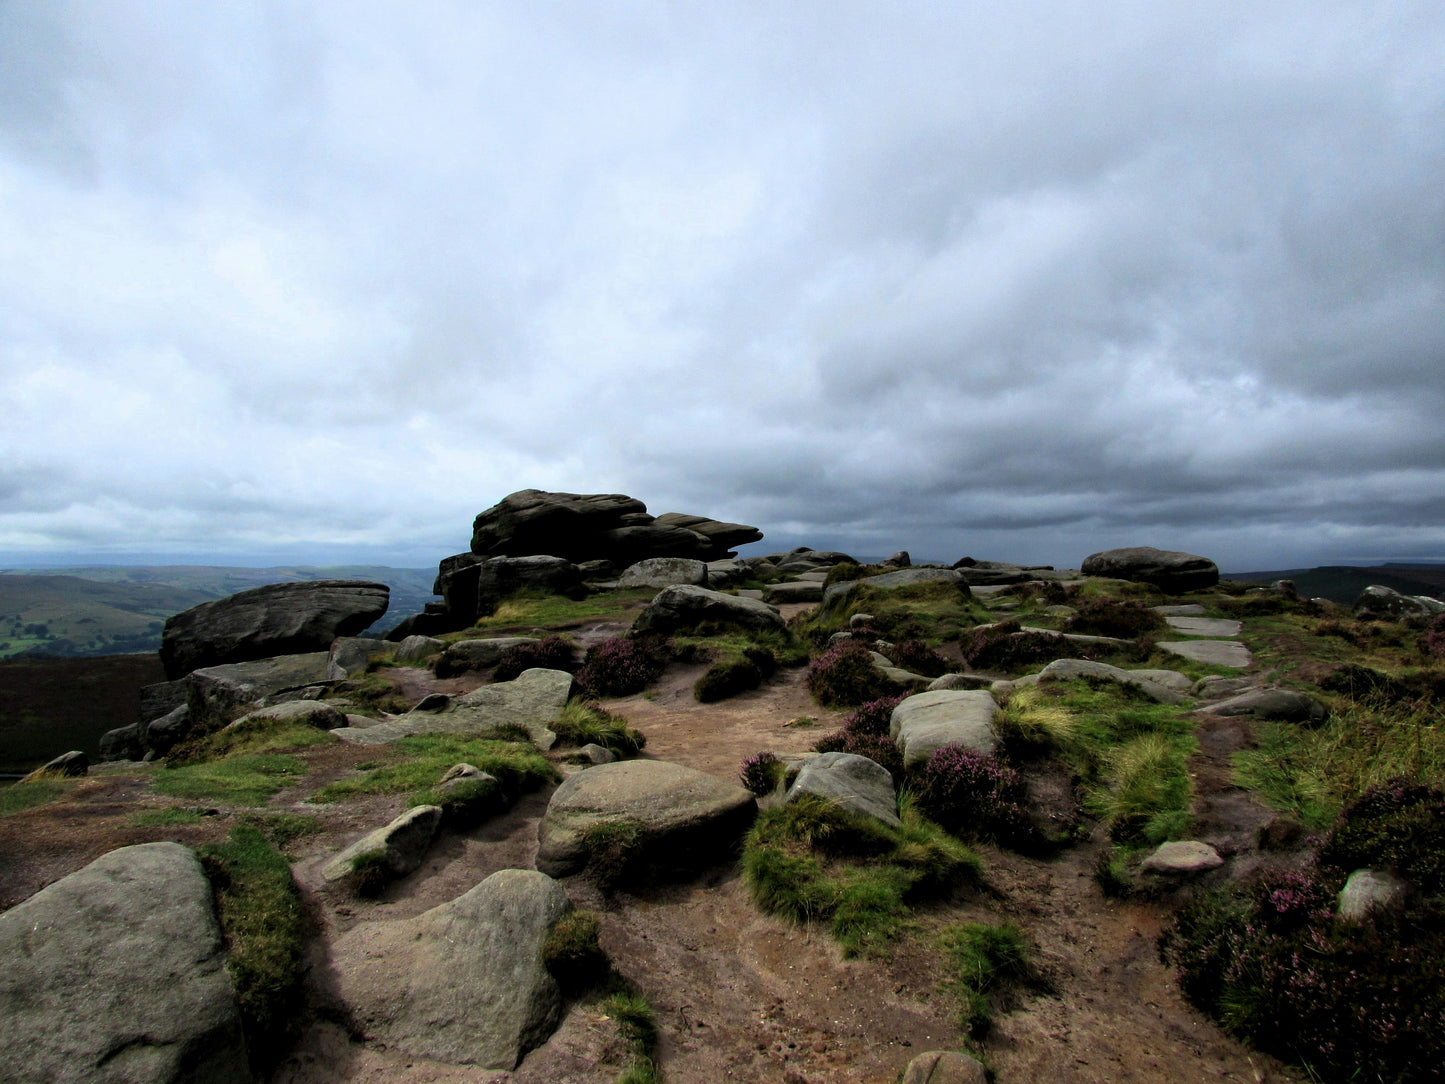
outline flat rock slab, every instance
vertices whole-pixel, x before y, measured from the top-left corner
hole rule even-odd
[[[434,733],[481,734],[502,726],[516,726],[525,729],[535,744],[545,751],[555,743],[556,735],[547,726],[558,717],[571,694],[574,676],[563,671],[534,668],[525,671],[514,680],[480,687],[462,696],[451,699],[440,711],[415,710],[374,726],[360,729],[350,727],[331,731],[338,737],[356,744],[385,744],[406,736]]]
[[[1225,619],[1196,616],[1182,616],[1166,615],[1165,620],[1168,625],[1178,632],[1188,635],[1215,637],[1231,637],[1239,635],[1242,629],[1242,621],[1235,619]]]
[[[1036,675],[1019,679],[1014,684],[1041,683],[1088,678],[1106,680],[1140,689],[1157,702],[1173,704],[1181,703],[1193,683],[1188,677],[1175,671],[1165,670],[1129,670],[1090,660],[1060,659],[1049,663]]]
[[[1176,841],[1163,843],[1140,866],[1144,871],[1176,876],[1190,876],[1207,872],[1223,865],[1223,859],[1211,845],[1197,841]]]
[[[794,782],[787,792],[784,801],[791,802],[806,794],[812,794],[827,800],[850,812],[876,819],[896,827],[902,827],[897,812],[897,797],[892,778],[888,770],[869,758],[841,752],[827,752],[805,760]]]
[[[1250,667],[1253,661],[1251,653],[1241,642],[1228,640],[1161,641],[1156,645],[1161,649],[1202,664],[1219,665],[1241,669]]]
[[[325,651],[290,655],[203,668],[193,671],[187,678],[187,702],[192,726],[213,727],[223,724],[244,713],[244,709],[258,701],[285,697],[288,693],[297,696],[299,690],[327,684],[329,653]]]
[[[670,865],[679,855],[695,858],[709,854],[720,859],[729,853],[756,816],[756,796],[741,786],[686,766],[660,761],[635,760],[597,766],[568,778],[553,794],[539,828],[538,869],[557,877],[579,872],[589,860],[585,835],[595,825],[624,822],[635,824],[644,858]]]
[[[228,727],[238,727],[244,724],[283,724],[294,723],[310,726],[322,730],[333,730],[347,725],[346,716],[333,705],[317,700],[298,700],[284,702],[255,710],[232,722]]]
[[[549,877],[535,871],[510,869],[494,873],[462,896],[406,921],[364,923],[346,935],[337,953],[363,963],[358,967],[340,970],[339,994],[366,1033],[409,1055],[490,1069],[513,1070],[527,1052],[547,1041],[562,1017],[562,999],[556,983],[541,962],[540,948],[548,929],[572,908],[564,889]]]
[[[1324,703],[1305,693],[1286,689],[1253,689],[1202,709],[1206,713],[1223,716],[1238,716],[1247,715],[1263,719],[1311,725],[1322,724],[1328,717],[1328,709]]]
[[[238,1084],[251,1081],[235,994],[225,967],[224,943],[215,915],[211,887],[194,853],[176,843],[153,843],[114,850],[0,915],[0,1081],[173,1082],[177,1084]]]
[[[1173,616],[1205,616],[1206,608],[1200,603],[1164,605],[1152,607],[1153,611],[1166,617]]]
[[[976,752],[993,753],[998,744],[998,736],[992,722],[998,706],[990,691],[985,690],[942,690],[917,694],[901,701],[892,712],[889,735],[894,738],[908,767],[925,763],[935,750],[951,744],[958,744]]]
[[[775,607],[749,597],[729,595],[694,586],[681,585],[662,589],[635,620],[630,635],[653,634],[668,635],[681,629],[693,628],[704,621],[723,625],[732,624],[743,628],[764,631],[785,631],[786,623]]]

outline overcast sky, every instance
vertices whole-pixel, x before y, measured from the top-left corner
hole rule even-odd
[[[1439,0],[931,3],[302,2],[0,0],[0,564],[123,562],[431,564],[468,546],[472,516],[517,488],[630,493],[649,506],[753,523],[768,533],[758,552],[800,544],[951,560],[964,556],[1076,566],[1090,551],[1136,543],[1203,553],[1234,571],[1445,556],[1445,13]]]

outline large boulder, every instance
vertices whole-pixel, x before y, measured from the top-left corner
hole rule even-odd
[[[709,580],[708,565],[702,561],[685,558],[656,557],[646,559],[630,566],[622,573],[617,582],[618,588],[652,587],[661,588],[677,585],[705,586]]]
[[[445,676],[472,670],[490,669],[498,665],[505,653],[513,648],[533,645],[540,641],[535,637],[491,637],[456,641],[446,646],[437,666],[438,672]]]
[[[1429,596],[1408,596],[1383,585],[1371,585],[1366,588],[1356,600],[1353,606],[1353,615],[1359,618],[1393,620],[1412,618],[1430,618],[1445,611],[1445,603]]]
[[[763,532],[753,526],[719,521],[701,516],[679,513],[664,513],[656,518],[655,523],[661,526],[682,528],[702,535],[708,539],[714,555],[709,560],[721,558],[737,547],[759,541],[763,538]]]
[[[668,635],[680,629],[693,628],[705,622],[736,625],[751,630],[784,632],[787,625],[777,609],[759,600],[724,594],[700,587],[680,585],[663,589],[636,618],[629,634],[635,636],[649,634]]]
[[[338,974],[338,990],[352,1017],[367,1033],[404,1055],[495,1070],[514,1070],[524,1055],[550,1038],[562,1016],[562,993],[542,961],[541,947],[547,931],[572,908],[564,889],[548,876],[531,870],[505,869],[492,874],[462,896],[409,920],[364,923],[347,934],[339,950],[359,964]]]
[[[1127,547],[1095,553],[1086,558],[1081,567],[1083,575],[1107,577],[1149,583],[1168,593],[1180,593],[1213,587],[1219,583],[1219,571],[1215,562],[1203,557],[1178,551],[1166,551],[1148,547]]]
[[[965,598],[971,594],[968,584],[957,570],[927,566],[920,566],[901,569],[863,579],[832,584],[824,590],[819,615],[826,619],[842,609],[863,587],[878,590],[892,590],[917,584],[938,582],[955,585]]]
[[[897,797],[892,777],[888,770],[869,758],[842,752],[828,752],[806,759],[785,796],[785,802],[791,802],[806,794],[817,795],[850,812],[876,819],[896,827],[902,826],[897,811]]]
[[[726,856],[746,831],[756,815],[756,796],[739,785],[685,766],[662,761],[636,760],[600,765],[569,777],[553,794],[539,828],[538,869],[557,877],[582,871],[590,859],[588,832],[599,825],[625,824],[636,834],[633,843],[645,863],[662,866],[695,864],[697,858]]]
[[[998,706],[990,691],[982,690],[942,690],[921,693],[905,698],[894,709],[891,716],[890,735],[896,742],[902,754],[905,768],[925,764],[934,751],[947,745],[957,744],[975,752],[993,754],[1000,740],[992,722]]]
[[[467,628],[480,618],[490,616],[503,600],[522,591],[535,591],[578,599],[586,597],[587,591],[580,568],[571,561],[557,556],[540,554],[515,557],[480,558],[472,554],[459,554],[442,560],[432,591],[443,597],[447,618],[455,629]]]
[[[364,630],[386,612],[390,592],[386,584],[363,581],[324,580],[267,585],[196,606],[166,620],[160,653],[167,677],[174,680],[202,667],[326,650],[338,636],[352,636]]]
[[[162,842],[114,850],[0,915],[0,1081],[91,1081],[181,1084],[240,1084],[251,1081],[235,993],[225,967],[225,947],[215,914],[211,887],[195,855],[179,844]]]
[[[398,645],[380,638],[364,637],[340,637],[331,644],[327,678],[339,681],[365,670],[372,659],[381,656],[389,658],[395,655]]]
[[[917,1056],[910,1061],[903,1074],[900,1084],[987,1084],[988,1074],[983,1064],[969,1055],[956,1051],[929,1051]]]
[[[1251,716],[1262,719],[1288,722],[1312,726],[1322,724],[1328,717],[1328,708],[1323,702],[1305,693],[1287,689],[1253,689],[1241,693],[1228,699],[1201,709],[1205,713],[1223,716]]]
[[[472,554],[492,556],[521,556],[544,554],[562,557],[575,561],[587,560],[602,555],[598,540],[604,532],[623,527],[627,516],[646,516],[646,506],[642,501],[622,494],[570,494],[529,489],[510,494],[493,507],[479,514],[474,520],[471,550]],[[651,522],[653,518],[647,515],[644,522]]]
[[[1084,679],[1108,681],[1137,689],[1159,703],[1181,704],[1192,687],[1191,679],[1177,671],[1163,670],[1130,670],[1091,660],[1059,659],[1051,662],[1036,675],[1020,679],[1014,684],[1048,683]]]

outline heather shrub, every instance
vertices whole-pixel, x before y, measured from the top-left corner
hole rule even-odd
[[[850,640],[841,642],[829,649],[810,664],[807,677],[808,690],[824,706],[855,705],[898,693],[898,687],[873,663],[868,647],[857,641]]]
[[[744,787],[759,797],[772,793],[784,779],[784,763],[771,751],[764,751],[753,755],[744,761],[740,774],[740,779]]]
[[[493,673],[493,682],[499,682],[513,680],[527,669],[538,668],[574,672],[577,668],[572,646],[559,635],[552,634],[535,643],[520,645],[507,649],[503,654]]]
[[[927,815],[952,832],[970,837],[1014,844],[1030,842],[1037,833],[1028,818],[1026,787],[1017,772],[990,754],[976,752],[956,744],[942,747],[933,753],[913,781],[919,803]]]
[[[1131,639],[1168,627],[1162,616],[1139,601],[1114,599],[1102,596],[1078,600],[1074,615],[1066,622],[1065,631],[1075,633]]]
[[[577,673],[577,682],[589,696],[624,696],[639,692],[661,675],[669,660],[671,651],[667,641],[653,637],[624,638],[618,637],[604,641],[588,651],[586,662]]]
[[[1193,1002],[1217,1017],[1230,1030],[1278,1056],[1307,1065],[1314,1078],[1386,1080],[1403,1084],[1440,1079],[1445,1061],[1445,985],[1439,981],[1445,966],[1445,910],[1437,898],[1398,916],[1383,916],[1361,923],[1338,923],[1332,909],[1342,879],[1321,868],[1307,873],[1270,871],[1253,883],[1217,890],[1186,904],[1161,940],[1161,957],[1179,970],[1181,987]]]
[[[1318,856],[1321,866],[1333,868],[1343,874],[1364,867],[1389,870],[1412,883],[1424,895],[1445,895],[1445,789],[1399,776],[1367,790],[1346,807]]]
[[[824,587],[841,582],[851,582],[863,578],[865,571],[863,567],[855,562],[845,561],[830,567],[824,582]]]
[[[1106,645],[1074,645],[1060,635],[1048,632],[1023,631],[1018,621],[1008,621],[967,631],[960,637],[964,661],[974,669],[1012,672],[1044,664],[1059,658],[1095,658],[1109,653]]]
[[[890,736],[892,710],[903,698],[891,696],[867,702],[847,717],[841,729],[820,739],[814,746],[816,752],[843,752],[867,757],[887,769],[897,784],[904,776],[902,757],[896,743]]]
[[[1445,614],[1441,614],[1432,621],[1417,639],[1417,648],[1423,655],[1433,658],[1445,658]]]
[[[949,665],[946,659],[920,639],[910,639],[890,646],[882,651],[896,666],[910,672],[929,677],[938,677],[949,671]]]
[[[694,684],[693,690],[694,696],[699,702],[707,703],[722,700],[759,687],[764,676],[761,670],[751,659],[744,657],[732,657],[720,661],[709,668]]]

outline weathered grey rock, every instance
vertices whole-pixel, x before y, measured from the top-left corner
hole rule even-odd
[[[871,622],[876,620],[875,615],[860,612],[852,615],[849,620],[849,627],[855,629],[869,626]]]
[[[1258,677],[1244,675],[1233,677],[1211,675],[1198,680],[1193,687],[1194,695],[1202,699],[1216,699],[1235,695],[1258,686]]]
[[[757,600],[724,594],[696,586],[674,586],[663,589],[637,617],[630,631],[630,635],[657,634],[666,635],[707,622],[736,625],[747,629],[784,631],[787,625],[776,608]]]
[[[1157,646],[1161,649],[1199,663],[1245,669],[1252,665],[1252,655],[1244,644],[1237,641],[1223,640],[1195,640],[1191,641],[1160,641]]]
[[[990,561],[979,561],[969,557],[961,559],[952,566],[969,586],[1006,586],[1024,582],[1036,578],[1035,574],[1019,565]]]
[[[143,724],[166,715],[186,703],[188,686],[184,678],[145,686],[140,690],[140,711],[138,721]]]
[[[1328,717],[1328,709],[1320,700],[1294,689],[1252,689],[1200,710],[1206,713],[1223,716],[1251,716],[1263,719],[1281,721],[1313,726],[1323,723]]]
[[[585,837],[589,829],[598,824],[626,822],[638,828],[638,844],[647,860],[663,866],[709,858],[720,860],[730,852],[757,814],[754,794],[733,783],[681,765],[660,761],[633,760],[601,765],[570,777],[554,792],[540,826],[537,868],[556,877],[582,871],[589,859]]]
[[[556,720],[572,691],[574,677],[566,672],[534,668],[525,671],[514,680],[480,687],[467,694],[455,697],[440,710],[421,711],[419,706],[406,714],[366,728],[350,727],[333,731],[338,738],[357,744],[385,744],[410,735],[432,733],[485,734],[505,725],[525,729],[540,749],[550,749],[557,737],[547,725]]]
[[[934,751],[946,745],[957,744],[979,753],[993,753],[998,743],[998,736],[992,722],[998,706],[990,692],[982,690],[945,690],[920,693],[906,698],[895,707],[891,715],[890,736],[894,738],[903,756],[905,768],[925,763]]]
[[[912,566],[911,557],[908,551],[904,550],[900,550],[895,552],[883,561],[882,565],[895,568],[906,568]]]
[[[1368,869],[1358,869],[1350,874],[1338,897],[1338,918],[1347,921],[1363,921],[1376,911],[1388,911],[1399,907],[1408,895],[1409,887],[1406,882],[1388,872]]]
[[[1071,659],[1059,659],[1048,664],[1036,676],[1035,680],[1040,683],[1090,678],[1105,680],[1137,688],[1159,703],[1177,704],[1185,699],[1184,693],[1191,688],[1192,683],[1187,676],[1169,670],[1128,670],[1095,661]],[[1019,680],[1016,684],[1029,683],[1027,678]]]
[[[99,740],[99,759],[105,761],[139,760],[146,754],[146,748],[141,737],[141,725],[137,723],[107,731]]]
[[[1092,554],[1084,560],[1080,570],[1087,576],[1102,576],[1152,584],[1169,593],[1180,593],[1217,586],[1219,579],[1217,564],[1206,558],[1178,551],[1166,551],[1148,547],[1126,547]]]
[[[263,700],[295,699],[304,690],[325,684],[329,655],[323,651],[214,666],[194,671],[188,677],[188,704],[192,729],[213,730],[250,710],[250,705]]]
[[[334,730],[347,725],[346,716],[334,706],[321,701],[299,700],[285,702],[257,709],[233,721],[227,727],[239,727],[246,725],[297,723],[310,726],[320,730]]]
[[[190,710],[184,703],[172,711],[156,719],[140,724],[139,738],[143,751],[163,755],[188,734],[191,729]]]
[[[322,876],[329,883],[353,876],[353,861],[364,855],[379,854],[386,871],[392,878],[402,877],[413,871],[420,865],[440,826],[443,811],[439,806],[425,805],[411,808],[386,825],[368,833],[345,848],[323,867]]]
[[[0,1081],[102,1081],[120,1084],[240,1084],[251,1081],[235,994],[225,967],[224,944],[214,912],[211,887],[193,853],[176,843],[153,843],[114,850],[0,915]]]
[[[707,517],[680,513],[665,513],[656,517],[655,524],[666,527],[679,527],[704,536],[709,542],[715,558],[723,558],[723,551],[730,551],[738,547],[763,539],[763,532],[753,526],[718,521]]]
[[[1203,617],[1206,613],[1206,608],[1202,604],[1196,603],[1182,604],[1163,605],[1151,607],[1153,611],[1165,617],[1174,616],[1196,616]]]
[[[910,1061],[902,1077],[901,1084],[987,1084],[988,1077],[985,1067],[976,1059],[957,1051],[930,1051],[917,1056]]]
[[[447,646],[444,641],[428,636],[413,635],[405,637],[397,646],[395,657],[396,662],[400,664],[416,662],[443,651]]]
[[[582,763],[593,766],[616,762],[618,758],[616,754],[611,750],[595,743],[588,743],[578,748],[571,758],[575,763]]]
[[[446,646],[437,668],[444,673],[457,673],[473,670],[488,669],[496,666],[501,660],[503,654],[511,648],[539,643],[536,637],[509,636],[503,637],[472,639],[456,641]]]
[[[1175,841],[1161,844],[1140,866],[1143,871],[1173,876],[1191,876],[1207,872],[1223,865],[1223,860],[1213,847],[1200,841]]]
[[[805,760],[783,801],[790,802],[805,794],[811,794],[825,799],[850,812],[876,819],[896,827],[902,826],[897,811],[897,797],[891,773],[869,758],[842,752],[827,752]]]
[[[430,713],[442,711],[452,703],[453,698],[450,694],[434,692],[425,696],[413,706],[412,711]]]
[[[774,604],[817,602],[821,600],[824,588],[822,583],[814,580],[795,580],[768,585],[764,591],[764,598],[766,602]]]
[[[708,565],[701,561],[685,558],[667,557],[647,558],[630,566],[622,573],[617,582],[618,588],[652,587],[659,588],[682,584],[704,586],[709,583]]]
[[[966,689],[989,689],[993,686],[995,679],[976,674],[956,673],[948,673],[930,681],[926,691],[940,691]]]
[[[1353,613],[1357,617],[1391,620],[1400,620],[1406,618],[1430,618],[1445,611],[1445,602],[1428,596],[1409,596],[1382,585],[1373,585],[1366,588],[1356,600],[1353,606]]]
[[[1194,616],[1185,616],[1167,615],[1164,620],[1173,629],[1186,635],[1216,637],[1231,637],[1239,635],[1242,628],[1242,621],[1235,619],[1223,619]]]
[[[360,637],[338,637],[330,647],[327,678],[331,680],[342,680],[364,670],[372,658],[379,656],[391,657],[396,649],[396,644],[380,638]]]
[[[177,679],[198,668],[328,650],[336,637],[356,635],[386,613],[389,597],[388,585],[364,581],[325,580],[268,585],[200,605],[166,620],[160,653],[168,679]]]
[[[464,895],[409,920],[363,923],[346,935],[346,953],[363,963],[338,975],[339,994],[365,1032],[405,1055],[496,1070],[513,1070],[528,1051],[547,1041],[562,1017],[561,993],[541,961],[541,946],[548,930],[572,908],[565,891],[553,879],[532,870],[508,869],[492,874]]]
[[[84,776],[88,773],[89,759],[84,751],[72,750],[54,758],[41,767],[25,776],[21,781],[30,781],[38,778],[59,776],[70,777]]]
[[[706,564],[707,574],[706,586],[716,589],[735,585],[752,577],[754,573],[746,562],[737,558],[726,558],[721,560],[711,561]]]

